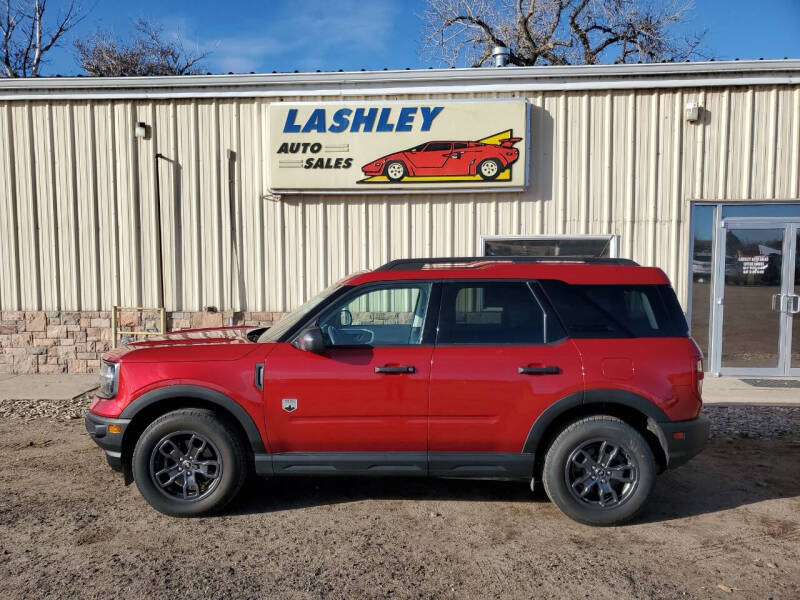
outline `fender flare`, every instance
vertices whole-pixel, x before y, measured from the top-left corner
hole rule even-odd
[[[245,410],[242,406],[229,397],[215,390],[197,385],[167,385],[148,392],[137,398],[126,407],[120,415],[120,419],[132,419],[143,410],[159,402],[174,398],[188,399],[198,399],[224,409],[234,417],[244,431],[254,454],[264,454],[266,451],[259,431],[251,416]]]
[[[534,453],[551,424],[566,412],[579,406],[596,405],[621,405],[635,410],[647,417],[648,429],[654,430],[662,446],[666,451],[665,442],[658,423],[671,421],[665,412],[651,401],[644,397],[631,392],[615,389],[593,389],[571,394],[557,401],[540,414],[531,427],[522,449],[522,453]]]

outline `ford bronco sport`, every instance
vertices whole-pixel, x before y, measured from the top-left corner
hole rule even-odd
[[[182,331],[117,348],[103,356],[100,388],[85,419],[87,430],[128,483],[135,481],[142,495],[156,510],[179,517],[219,512],[237,494],[249,471],[265,476],[316,475],[386,475],[507,479],[542,483],[550,499],[568,516],[585,524],[606,525],[629,521],[645,504],[659,472],[685,463],[706,445],[710,424],[701,411],[702,360],[665,273],[621,259],[482,258],[395,260],[374,271],[358,274],[329,287],[267,330],[241,327]]]

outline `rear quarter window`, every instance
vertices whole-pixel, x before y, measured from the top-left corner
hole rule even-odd
[[[542,280],[541,284],[571,337],[578,338],[684,337],[688,336],[688,327],[679,303],[670,285],[572,285],[553,280]]]

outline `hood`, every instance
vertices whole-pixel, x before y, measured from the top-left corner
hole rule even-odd
[[[127,360],[235,360],[244,356],[254,348],[255,344],[246,334],[261,328],[251,327],[222,327],[214,328],[183,330],[129,343],[104,354],[103,359],[115,362],[125,356]]]

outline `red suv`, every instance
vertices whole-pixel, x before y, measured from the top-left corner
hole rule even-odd
[[[183,331],[121,347],[103,356],[100,389],[85,420],[88,433],[105,451],[110,465],[123,472],[155,509],[173,516],[191,516],[220,510],[237,494],[249,470],[263,476],[312,475],[388,475],[507,479],[542,483],[551,500],[570,517],[586,524],[607,525],[629,520],[642,508],[653,488],[656,474],[686,462],[706,445],[710,424],[701,411],[702,360],[665,273],[624,260],[502,258],[403,259],[338,282],[266,330],[241,327]]]

